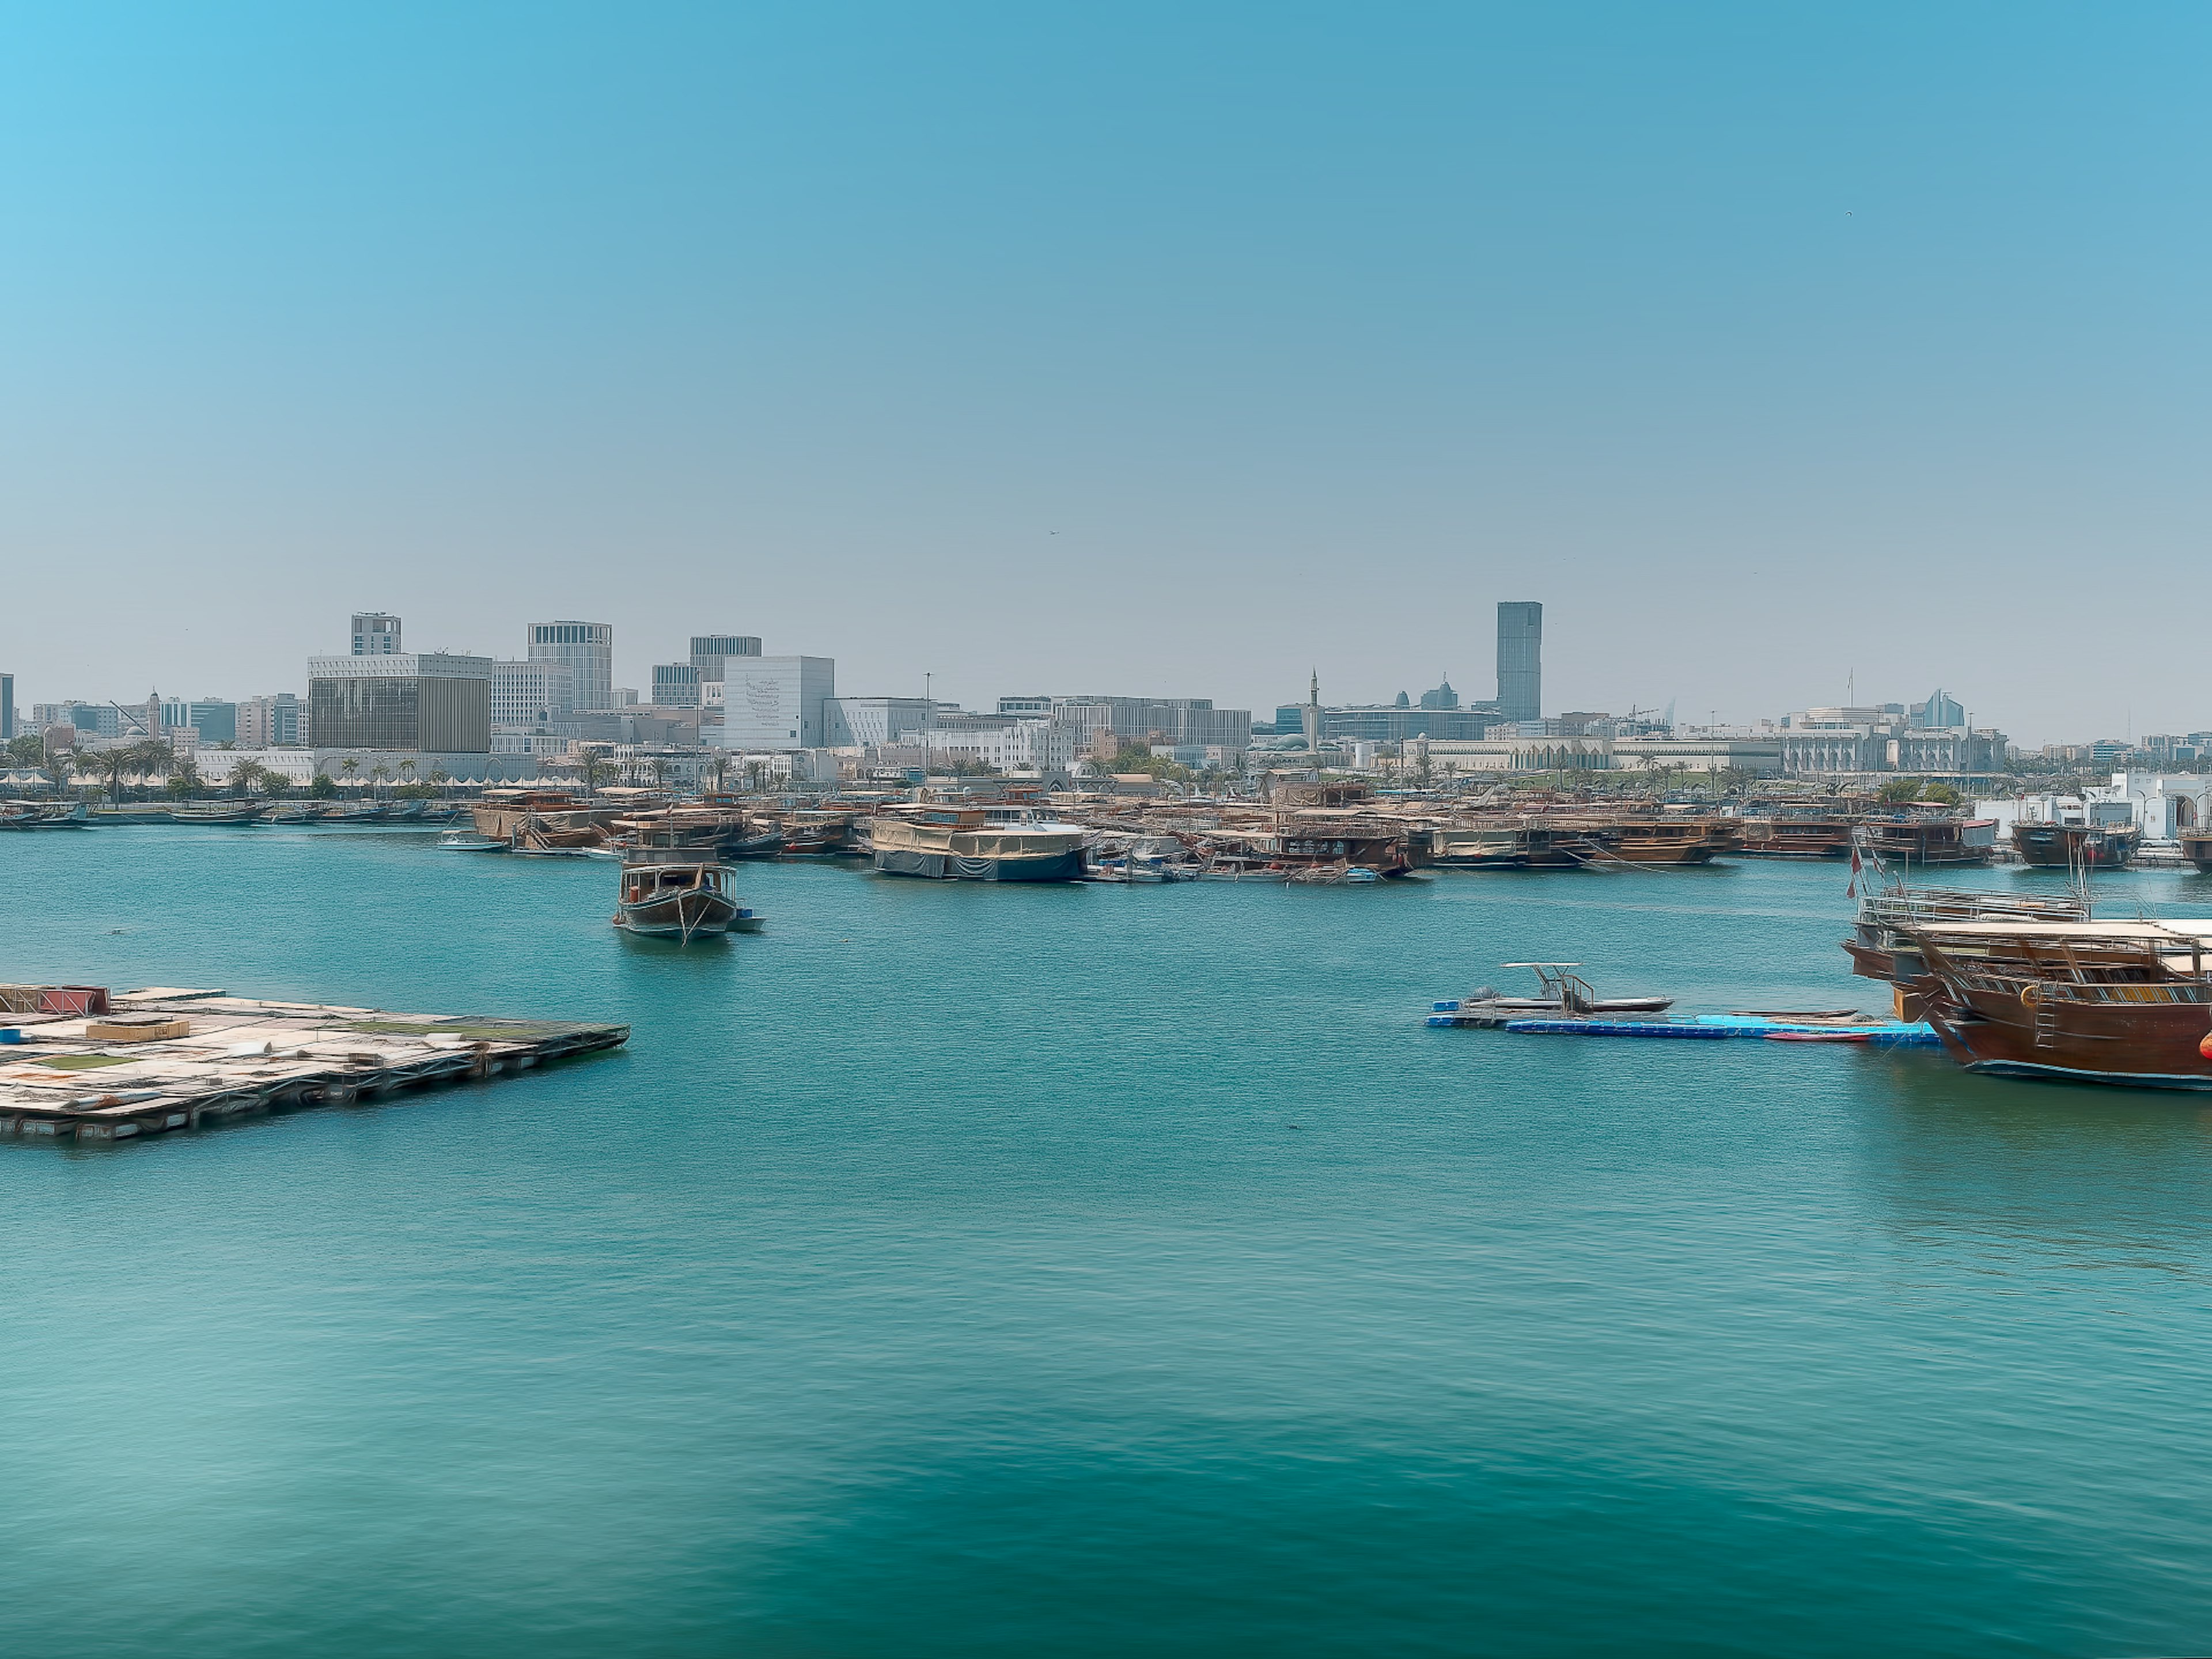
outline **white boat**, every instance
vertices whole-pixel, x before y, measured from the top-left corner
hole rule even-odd
[[[504,853],[509,850],[508,843],[497,838],[482,834],[471,828],[447,830],[437,837],[435,846],[441,850],[486,853]]]

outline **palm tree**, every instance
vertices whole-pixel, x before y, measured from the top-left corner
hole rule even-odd
[[[665,789],[669,770],[669,762],[665,757],[656,755],[648,762],[656,789]]]
[[[173,776],[177,773],[178,752],[168,742],[156,738],[149,738],[133,747],[141,754],[137,772],[142,780],[157,776]]]
[[[242,798],[251,793],[258,781],[267,775],[263,768],[249,758],[240,758],[234,763],[228,775],[227,782],[234,795]]]
[[[392,769],[385,763],[378,762],[370,768],[369,772],[373,793],[380,797],[380,786],[392,778]]]
[[[450,791],[447,787],[452,782],[451,775],[440,768],[434,768],[429,775],[428,781],[433,787],[450,794]]]
[[[127,764],[128,748],[119,746],[109,750],[79,750],[64,763],[81,773],[94,776],[106,775],[108,780],[107,798],[111,805],[119,803],[122,774]],[[64,757],[57,757],[58,763]]]
[[[750,793],[757,794],[761,793],[763,779],[766,769],[764,762],[755,758],[746,763],[745,770],[749,781]]]
[[[404,759],[398,763],[398,770],[404,787],[413,784],[417,770],[417,763],[411,759]]]
[[[168,792],[175,798],[189,800],[196,797],[202,783],[196,757],[191,753],[173,751],[173,771],[168,784]]]
[[[354,757],[349,757],[342,761],[340,769],[349,783],[359,770],[359,762]]]
[[[709,763],[709,770],[717,794],[722,791],[726,774],[731,763],[730,757],[726,750],[718,750],[714,757]]]

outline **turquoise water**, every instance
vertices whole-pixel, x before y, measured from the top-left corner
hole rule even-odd
[[[1581,958],[1602,992],[1675,991],[1692,1007],[1878,1005],[1844,970],[1843,871],[1771,866],[1644,874],[1463,875],[1370,890],[1004,888],[900,882],[832,866],[748,868],[769,933],[685,951],[613,932],[611,866],[441,854],[422,835],[257,829],[10,837],[4,978],[193,985],[411,1009],[619,1018],[635,1028],[628,1050],[518,1080],[98,1150],[0,1143],[10,1271],[0,1317],[0,1646],[28,1655],[1317,1653],[2131,1654],[2212,1647],[2212,1462],[2203,1381],[2212,1366],[2212,1115],[2197,1098],[1977,1080],[1935,1055],[1801,1045],[1574,1042],[1424,1029],[1425,1009],[1525,957]],[[2114,908],[2212,909],[2212,880],[2151,873],[2105,880]]]

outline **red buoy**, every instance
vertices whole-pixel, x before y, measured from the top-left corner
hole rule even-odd
[[[2200,1054],[2208,1060],[2212,1060],[2212,1032],[2200,1041]]]

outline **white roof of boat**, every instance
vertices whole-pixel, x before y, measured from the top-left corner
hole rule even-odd
[[[2113,921],[2039,921],[2035,920],[1944,922],[1930,922],[1923,931],[1946,936],[1972,938],[2045,937],[2055,939],[2107,939],[2139,940],[2212,939],[2212,918]]]

